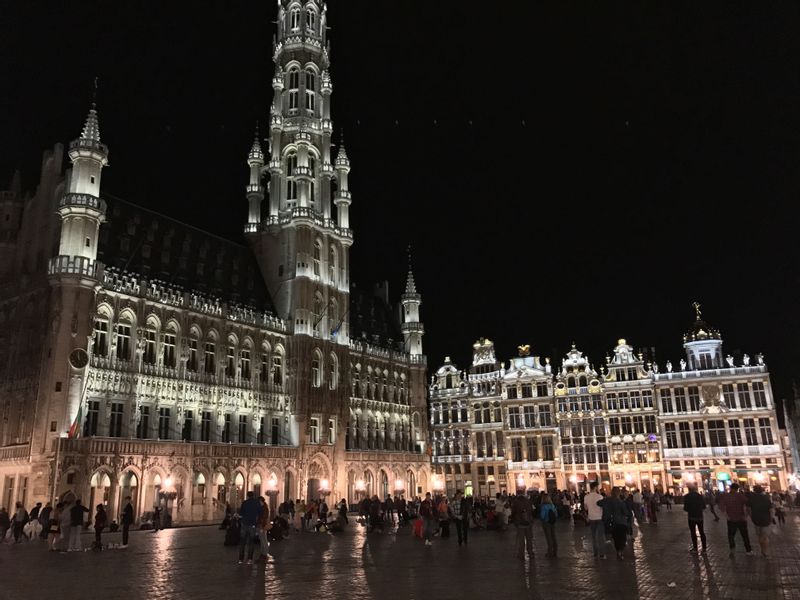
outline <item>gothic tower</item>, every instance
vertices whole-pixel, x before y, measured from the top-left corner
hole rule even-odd
[[[346,423],[347,389],[342,383],[348,362],[349,335],[348,316],[350,282],[348,252],[353,240],[348,218],[350,199],[347,182],[349,162],[342,144],[334,161],[332,155],[331,82],[326,34],[326,4],[319,0],[279,0],[273,59],[275,66],[269,136],[266,149],[270,159],[265,163],[260,140],[256,139],[249,154],[250,179],[247,189],[249,216],[245,231],[253,248],[277,312],[292,328],[288,375],[299,442],[309,439],[308,419],[315,419],[322,444],[329,439],[328,424]],[[262,179],[268,179],[268,186],[262,186]]]
[[[43,409],[38,411],[36,435],[49,429],[51,435],[75,435],[80,429],[85,411],[81,410],[85,372],[90,358],[95,296],[95,289],[102,270],[96,259],[99,228],[105,218],[106,204],[100,197],[101,172],[108,162],[108,148],[101,142],[97,112],[93,104],[86,119],[81,135],[70,143],[68,152],[73,166],[67,174],[66,192],[58,200],[57,212],[61,222],[58,255],[49,260],[48,274],[52,291],[51,351],[48,356],[69,358],[66,362],[54,361],[45,370],[55,382],[50,402],[43,402]],[[45,448],[45,440],[34,437],[34,449],[39,442]]]

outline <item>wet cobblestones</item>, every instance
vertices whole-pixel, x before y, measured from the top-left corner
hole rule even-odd
[[[353,522],[345,534],[297,534],[271,546],[269,564],[250,567],[237,565],[237,549],[223,546],[223,533],[214,526],[167,530],[158,533],[132,532],[129,549],[65,554],[47,552],[40,542],[0,546],[0,600],[32,600],[58,598],[123,598],[127,600],[310,598],[317,600],[490,598],[663,599],[800,600],[800,512],[791,512],[779,534],[772,536],[771,558],[745,555],[740,543],[734,558],[728,556],[725,521],[706,520],[710,548],[707,556],[692,555],[684,511],[662,512],[658,526],[643,525],[624,561],[592,559],[587,528],[564,522],[557,524],[559,559],[546,559],[542,529],[534,528],[535,560],[522,562],[515,558],[514,532],[471,532],[469,546],[458,546],[456,538],[435,539],[433,547],[426,549],[407,527],[396,533],[368,534]],[[106,535],[106,541],[117,542],[120,534]],[[751,525],[750,534],[756,548],[755,533]],[[84,544],[89,545],[92,537],[85,535]]]

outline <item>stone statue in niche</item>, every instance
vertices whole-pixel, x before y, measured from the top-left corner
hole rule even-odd
[[[667,372],[670,373],[671,373],[673,369],[671,361],[667,361],[666,366]]]
[[[749,355],[745,353],[742,358],[744,367],[745,366],[749,366],[750,364],[750,359]]]
[[[681,359],[680,362],[681,371],[685,371],[686,369],[687,363],[685,359]]]

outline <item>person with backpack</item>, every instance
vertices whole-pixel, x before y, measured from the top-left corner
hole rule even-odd
[[[525,560],[525,550],[531,560],[534,558],[532,534],[532,527],[534,510],[530,498],[524,493],[524,489],[519,489],[515,498],[512,504],[512,511],[511,520],[516,528],[517,550],[517,555],[520,560]]]
[[[542,523],[543,530],[547,544],[547,557],[557,558],[557,543],[555,535],[555,527],[558,517],[556,507],[552,502],[549,494],[544,493],[541,498],[539,509],[539,517]]]
[[[95,540],[95,549],[100,550],[102,549],[102,541],[101,537],[103,529],[107,526],[107,516],[103,504],[98,504],[96,507],[96,512],[94,520]]]

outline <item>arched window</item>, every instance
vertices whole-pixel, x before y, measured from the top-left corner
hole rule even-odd
[[[216,366],[215,362],[216,348],[216,337],[212,332],[204,346],[204,373],[214,373]]]
[[[335,247],[331,246],[329,250],[328,270],[329,278],[329,283],[334,286],[337,285],[337,253]]]
[[[570,376],[567,381],[567,386],[570,388],[574,388],[576,384],[575,378]]]
[[[307,69],[305,72],[305,94],[306,102],[305,106],[308,113],[312,115],[315,113],[316,105],[316,73],[311,69]]]
[[[306,29],[315,34],[317,26],[317,15],[315,11],[309,8],[306,13]]]
[[[95,318],[94,333],[94,346],[93,351],[94,355],[104,357],[108,355],[109,316],[108,311],[107,310],[101,310]]]
[[[314,243],[313,254],[313,272],[315,276],[320,276],[321,272],[321,261],[322,245],[319,240]]]
[[[145,339],[143,360],[145,364],[154,365],[156,364],[156,346],[158,323],[156,319],[151,317],[147,319],[144,334]]]
[[[283,383],[283,361],[282,350],[279,346],[272,355],[272,376],[273,384],[278,387],[281,387]]]
[[[335,337],[338,332],[340,325],[338,311],[338,304],[335,298],[331,298],[329,305],[328,312],[328,318],[330,333],[332,337]]]
[[[287,190],[286,197],[292,207],[298,196],[297,189],[297,183],[294,178],[296,173],[297,163],[297,156],[296,152],[292,151],[286,155],[286,176]]]
[[[300,27],[300,10],[297,6],[289,12],[289,27],[291,31],[298,31]]]
[[[315,203],[316,193],[316,184],[315,186],[316,178],[316,158],[313,154],[309,154],[307,158],[308,167],[311,178],[309,189],[309,197],[308,199],[309,203],[313,205]]]
[[[195,326],[191,327],[187,347],[188,352],[187,369],[192,372],[197,372],[199,362],[198,355],[199,341],[202,336],[200,330]]]
[[[579,377],[579,386],[582,387],[586,387],[587,385],[587,380],[586,376],[583,376],[583,375]]]
[[[290,114],[296,113],[299,107],[299,91],[300,71],[297,66],[292,66],[287,72],[287,83],[288,107]]]
[[[174,368],[176,367],[176,351],[177,327],[174,322],[169,322],[163,338],[163,361],[165,367]]]
[[[312,387],[317,388],[321,387],[322,379],[322,358],[320,352],[316,349],[312,357],[311,368],[311,377]]]
[[[337,389],[338,383],[338,362],[337,358],[335,354],[331,354],[329,361],[329,389],[333,390]]]

